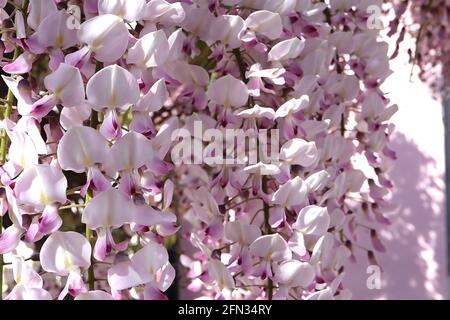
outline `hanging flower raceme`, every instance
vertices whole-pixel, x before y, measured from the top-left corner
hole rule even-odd
[[[5,299],[64,299],[69,295],[77,300],[116,299],[170,299],[169,289],[177,278],[177,289],[193,291],[198,297],[221,299],[344,299],[350,296],[343,283],[343,265],[356,257],[355,251],[364,251],[372,264],[376,253],[386,251],[378,233],[387,226],[390,190],[394,186],[387,176],[397,155],[388,145],[393,128],[389,120],[396,110],[380,87],[390,74],[387,44],[378,40],[379,33],[368,25],[367,8],[381,1],[211,1],[120,0],[54,1],[14,1],[15,7],[0,1],[1,46],[0,58],[8,93],[4,100],[0,155],[0,253],[14,256],[11,267],[0,265],[14,277],[5,277]],[[371,246],[360,245],[359,232],[368,232]],[[20,252],[25,247],[40,260],[29,262]],[[367,175],[353,164],[365,162],[374,174]],[[168,257],[179,256],[172,265]]]

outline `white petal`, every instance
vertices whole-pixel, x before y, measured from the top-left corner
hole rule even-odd
[[[91,246],[85,237],[79,233],[75,232],[61,232],[57,231],[50,235],[41,248],[40,257],[41,266],[46,271],[55,273],[62,276],[68,275],[71,271],[80,268],[89,268],[91,261]]]
[[[134,104],[138,101],[140,94],[138,83],[131,73],[125,69],[117,65],[111,65],[97,72],[88,82],[86,90],[88,100],[92,107],[98,111],[100,111],[105,108],[125,108],[130,105]]]

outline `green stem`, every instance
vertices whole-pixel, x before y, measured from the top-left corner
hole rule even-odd
[[[62,206],[58,208],[61,210],[76,208],[83,208],[87,205],[83,204],[79,204],[75,205],[72,205]]]

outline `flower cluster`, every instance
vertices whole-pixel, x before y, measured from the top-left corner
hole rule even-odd
[[[439,94],[443,91],[447,98],[449,94],[448,87],[450,84],[450,46],[449,42],[450,36],[449,16],[450,14],[450,2],[445,0],[424,0],[418,1],[398,0],[389,5],[395,13],[395,18],[391,21],[389,35],[392,36],[397,33],[398,39],[398,46],[403,41],[407,32],[411,34],[416,40],[416,45],[413,50],[409,49],[410,58],[412,63],[420,67],[420,71],[419,75],[422,80],[428,82],[434,91]]]
[[[379,40],[379,30],[372,28],[370,7],[381,6],[381,0],[348,1],[282,0],[194,0],[176,1],[154,0],[17,0],[0,2],[0,13],[3,79],[9,90],[4,102],[0,156],[2,233],[0,237],[1,271],[7,263],[4,287],[7,299],[163,299],[177,276],[179,285],[204,297],[232,299],[318,299],[347,298],[351,295],[342,284],[345,263],[354,259],[355,250],[365,251],[371,264],[376,264],[374,251],[385,251],[377,233],[390,222],[384,215],[392,183],[386,177],[396,155],[387,145],[394,126],[388,121],[396,111],[379,87],[390,74],[387,44]],[[227,130],[252,129],[251,134],[225,148],[217,140],[199,153],[179,155],[177,131],[195,133],[197,124],[220,135]],[[254,163],[246,155],[237,163],[213,161],[241,149],[257,155]],[[254,146],[245,143],[264,129],[271,135]],[[360,243],[361,232],[370,238],[370,246]]]

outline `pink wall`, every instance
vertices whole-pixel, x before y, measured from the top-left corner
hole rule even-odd
[[[353,292],[353,299],[446,299],[448,295],[446,244],[445,184],[444,128],[441,102],[433,98],[427,86],[414,77],[410,83],[409,79],[411,70],[406,54],[394,60],[392,67],[394,73],[386,83],[384,89],[391,99],[399,104],[399,110],[394,119],[397,130],[392,146],[397,152],[399,159],[390,174],[396,188],[392,201],[399,207],[388,215],[393,223],[382,235],[387,248],[387,253],[379,255],[378,261],[383,267],[381,290],[368,290],[366,283],[367,277],[364,256],[357,265],[348,265],[345,283]],[[404,44],[406,48],[412,42]]]

